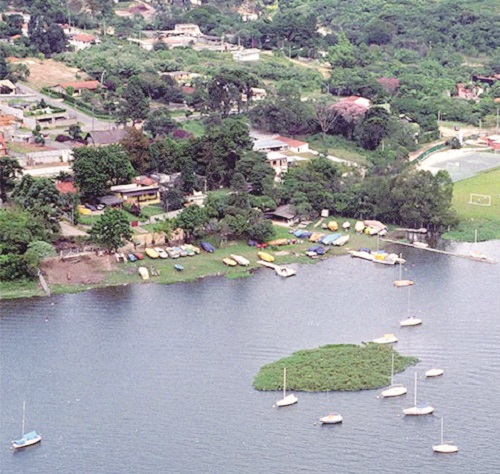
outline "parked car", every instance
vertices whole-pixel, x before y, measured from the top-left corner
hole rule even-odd
[[[85,204],[85,207],[90,210],[92,211],[96,211],[97,209],[97,207],[91,204]]]

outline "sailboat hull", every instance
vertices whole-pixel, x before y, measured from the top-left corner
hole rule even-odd
[[[40,435],[37,435],[37,436],[30,439],[23,438],[16,440],[12,441],[12,447],[15,449],[19,449],[33,445],[39,443],[42,439]]]
[[[394,386],[381,392],[381,396],[385,398],[401,396],[407,393],[407,388],[402,386]]]
[[[427,406],[421,407],[415,406],[405,409],[403,409],[403,413],[406,415],[415,416],[428,415],[433,413],[435,409],[431,406]]]
[[[438,445],[433,445],[432,448],[434,452],[441,453],[454,453],[458,452],[458,447],[454,445],[448,444],[442,444]]]
[[[288,395],[282,399],[276,402],[276,406],[279,407],[289,406],[294,404],[298,402],[298,398],[295,394],[291,394],[289,395]]]
[[[408,327],[421,325],[423,321],[422,320],[422,319],[414,317],[410,317],[406,319],[401,321],[400,322],[400,326],[403,327]]]

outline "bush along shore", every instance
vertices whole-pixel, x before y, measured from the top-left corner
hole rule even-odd
[[[394,356],[394,373],[403,372],[408,366],[414,365],[420,361],[415,357],[400,355],[390,347],[372,343],[368,343],[360,346],[351,344],[327,345],[315,349],[298,351],[289,356],[264,366],[260,369],[253,382],[254,388],[258,390],[283,390],[283,369],[287,367],[287,389],[297,391],[319,392],[324,391],[353,391],[374,389],[390,385],[392,352]]]

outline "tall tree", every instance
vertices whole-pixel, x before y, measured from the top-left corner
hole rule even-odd
[[[22,176],[22,168],[19,163],[17,159],[5,156],[0,158],[0,198],[4,203],[7,199],[7,193],[14,189],[16,177],[17,178]]]
[[[97,221],[91,228],[90,235],[93,241],[109,250],[117,250],[122,244],[124,239],[129,239],[132,237],[132,233],[129,222],[125,213],[121,210],[115,210],[107,208]]]
[[[149,110],[149,103],[141,87],[139,78],[136,76],[132,76],[129,80],[124,90],[118,113],[118,117],[121,123],[127,123],[129,119],[132,121],[132,125],[146,118]]]
[[[76,183],[82,195],[88,199],[93,199],[105,195],[111,185],[128,184],[134,175],[134,171],[129,158],[123,147],[119,145],[109,145],[111,146],[92,148],[78,148],[74,150],[74,159],[72,167]]]

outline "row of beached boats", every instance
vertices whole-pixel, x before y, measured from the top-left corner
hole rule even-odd
[[[350,237],[349,235],[340,233],[326,234],[319,232],[315,232],[299,229],[293,232],[294,236],[300,239],[307,239],[313,243],[317,243],[325,245],[342,246],[346,244],[349,241]]]

